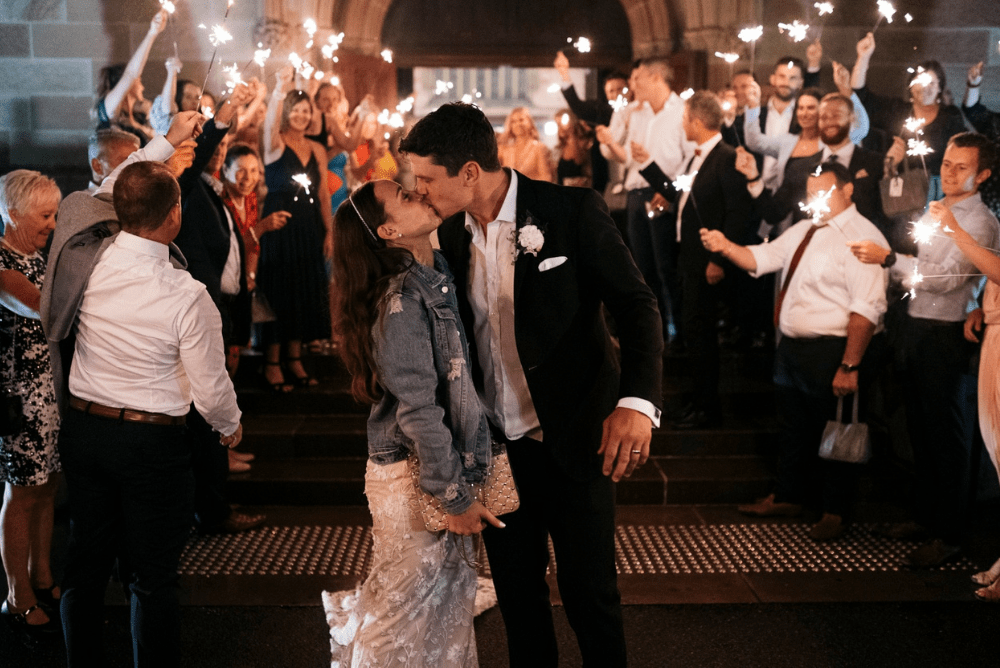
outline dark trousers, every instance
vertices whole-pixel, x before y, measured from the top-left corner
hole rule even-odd
[[[649,219],[644,205],[651,200],[655,192],[651,187],[628,191],[626,208],[627,216],[628,242],[633,258],[645,281],[656,297],[663,324],[663,332],[666,339],[671,331],[669,324],[674,324],[674,332],[679,335],[681,327],[681,296],[675,259],[676,222],[672,208],[658,217]]]
[[[723,284],[710,285],[705,278],[705,270],[688,269],[681,274],[682,300],[682,319],[685,343],[691,362],[691,368],[696,370],[693,379],[694,394],[693,401],[696,410],[718,413],[721,409],[718,391],[720,369],[718,335],[718,302],[722,294]]]
[[[232,512],[227,499],[225,487],[229,472],[228,467],[228,451],[219,441],[220,437],[192,405],[188,414],[187,437],[192,458],[192,466],[195,483],[195,500],[194,511],[196,524],[200,530],[209,532],[218,530]]]
[[[134,663],[136,667],[180,665],[180,624],[178,563],[191,528],[193,488],[189,449],[184,437],[185,427],[147,425],[97,417],[70,410],[63,421],[59,446],[69,496],[70,534],[61,605],[62,620],[69,666],[106,666],[103,653],[103,608],[105,592],[118,549],[123,550],[123,562],[129,565],[129,582]]]
[[[557,647],[551,611],[549,588],[545,579],[549,557],[547,536],[551,535],[556,556],[557,581],[567,616],[576,635],[585,667],[626,666],[626,652],[615,562],[614,484],[603,475],[584,482],[567,477],[555,462],[549,446],[526,438],[508,445],[509,458],[521,501],[520,509],[501,518],[507,525],[502,529],[488,527],[483,534],[508,639],[510,666],[558,666]]]
[[[969,374],[970,361],[975,348],[963,337],[963,323],[942,323],[907,316],[905,321],[904,348],[906,414],[913,455],[916,480],[916,519],[937,537],[952,545],[960,544],[964,532],[970,501],[974,492],[971,480],[973,435],[976,425],[975,380]]]
[[[778,482],[775,492],[775,501],[803,504],[814,502],[817,490],[822,511],[846,517],[851,510],[859,465],[822,459],[817,455],[826,422],[836,415],[837,399],[833,393],[832,383],[846,346],[846,338],[824,337],[813,339],[795,339],[783,336],[776,350],[774,376],[780,445],[778,468]],[[859,376],[859,386],[864,394],[869,374],[867,370],[868,360],[867,356]],[[857,395],[852,395],[844,399],[845,410],[849,414]],[[859,407],[859,420],[865,420],[862,403]]]

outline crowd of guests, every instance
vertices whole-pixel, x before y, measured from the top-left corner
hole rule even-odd
[[[91,665],[100,654],[100,605],[114,563],[132,606],[136,664],[178,661],[177,561],[192,525],[207,533],[252,530],[266,518],[238,511],[225,500],[225,476],[249,469],[253,455],[235,450],[243,434],[231,378],[251,341],[263,351],[262,385],[280,395],[319,384],[303,365],[303,349],[312,342],[338,341],[359,399],[373,404],[367,488],[376,527],[376,565],[354,604],[343,648],[356,661],[392,658],[393,606],[412,606],[406,646],[434,665],[475,663],[470,619],[475,587],[464,536],[484,533],[513,657],[556,656],[544,576],[548,532],[556,542],[564,600],[584,656],[619,666],[625,654],[614,566],[613,486],[649,458],[649,430],[660,425],[662,348],[688,356],[696,373],[690,401],[671,416],[677,430],[720,425],[720,317],[732,325],[742,345],[776,346],[774,371],[780,438],[777,489],[739,511],[756,516],[795,516],[811,505],[822,512],[809,535],[818,542],[839,538],[850,518],[859,465],[817,457],[824,426],[845,399],[876,424],[875,385],[905,403],[915,480],[913,521],[888,529],[891,538],[925,541],[907,558],[912,566],[936,566],[959,554],[975,482],[971,477],[980,441],[1000,467],[997,323],[1000,231],[995,214],[1000,116],[978,102],[983,63],[969,68],[962,109],[950,103],[943,68],[932,60],[910,71],[907,100],[881,96],[865,86],[876,43],[870,32],[859,42],[853,71],[832,62],[832,89],[823,89],[823,46],[774,63],[766,97],[751,71],[736,72],[727,89],[678,95],[669,61],[653,57],[605,78],[603,100],[582,100],[573,89],[566,55],[555,57],[567,106],[556,114],[558,146],[546,147],[527,108],[513,109],[498,135],[474,105],[446,105],[415,125],[396,150],[367,96],[353,110],[340,84],[300,79],[290,66],[278,72],[271,88],[254,79],[217,98],[181,76],[184,64],[170,57],[164,88],[147,102],[141,78],[151,48],[167,19],[161,10],[129,63],[103,71],[88,154],[91,187],[63,198],[54,181],[32,170],[15,170],[0,178],[0,370],[5,398],[22,398],[0,437],[0,479],[5,483],[0,544],[9,592],[1,612],[14,629],[32,640],[64,631],[71,665]],[[471,494],[497,453],[493,440],[506,446],[524,508],[500,521]],[[49,562],[55,492],[62,471],[70,494],[71,536],[65,581],[56,583]],[[413,531],[415,497],[406,459],[419,453],[420,486],[449,512],[449,533]],[[1000,563],[976,577],[979,598],[1000,602]],[[970,369],[981,340],[978,406],[970,402]],[[601,304],[614,319],[619,353],[610,346]],[[413,192],[394,183],[410,168]],[[539,281],[538,293],[520,291],[524,281]],[[527,278],[515,264],[538,265]],[[934,232],[914,242],[914,227]]]

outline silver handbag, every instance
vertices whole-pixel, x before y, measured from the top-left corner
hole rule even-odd
[[[843,397],[838,398],[836,415],[834,420],[828,421],[824,430],[818,454],[822,459],[851,463],[864,463],[871,457],[871,448],[867,424],[858,422],[858,406],[861,398],[856,394],[853,402],[852,419],[850,423],[843,423]]]

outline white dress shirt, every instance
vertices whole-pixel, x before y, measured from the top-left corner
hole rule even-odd
[[[842,146],[836,150],[833,150],[828,146],[821,142],[822,152],[821,162],[828,162],[832,155],[836,155],[836,161],[844,167],[849,169],[851,160],[852,160],[855,147],[853,142],[848,141]]]
[[[112,196],[114,185],[120,172],[127,166],[135,162],[148,161],[163,162],[172,156],[175,149],[163,135],[157,135],[143,147],[133,152],[105,178],[101,185],[90,193],[96,197],[102,195]]]
[[[694,152],[694,156],[687,168],[685,174],[692,174],[700,170],[707,156],[719,143],[722,139],[721,133],[717,133],[711,138],[697,146]],[[676,222],[676,238],[677,242],[681,242],[681,226],[682,214],[690,195],[690,191],[683,191],[678,202]]]
[[[794,112],[794,100],[790,101],[783,112],[778,112],[774,106],[774,97],[768,100],[768,112],[764,130],[765,135],[775,137],[789,132]],[[778,159],[769,155],[764,156],[762,178],[765,186],[773,193],[780,184],[782,175],[778,164]]]
[[[814,338],[822,336],[846,337],[850,314],[855,313],[866,318],[880,329],[883,315],[887,309],[886,292],[888,281],[886,270],[877,265],[861,263],[848,248],[848,241],[868,239],[886,248],[889,244],[874,225],[858,213],[853,204],[844,211],[822,224],[808,244],[793,275],[782,305],[779,323],[780,333],[793,338]],[[774,240],[767,243],[748,247],[758,265],[753,273],[755,277],[781,270],[783,276],[787,274],[793,255],[813,223],[808,219],[794,225]]]
[[[675,93],[671,92],[661,109],[655,113],[649,104],[645,102],[631,112],[629,119],[627,136],[624,146],[628,158],[626,165],[628,172],[625,184],[626,190],[632,190],[649,187],[649,183],[638,173],[654,161],[667,176],[674,178],[683,168],[685,156],[694,146],[689,146],[683,128],[684,101]],[[633,141],[642,145],[650,155],[649,159],[642,163],[635,162],[631,155],[631,145]]]
[[[228,207],[223,204],[222,208],[229,232],[229,251],[220,282],[220,290],[223,294],[232,296],[240,293],[240,283],[241,265],[238,245],[234,223]],[[209,187],[211,187],[218,197],[222,200],[224,187],[220,181],[208,173],[203,173],[201,177]]]
[[[899,254],[891,272],[893,280],[901,282],[906,288],[914,288],[908,307],[908,314],[913,317],[950,322],[963,322],[969,310],[975,309],[977,296],[984,280],[980,272],[953,240],[938,232],[927,241],[919,243],[917,257]],[[979,245],[997,250],[1000,233],[997,220],[983,202],[979,192],[951,206],[951,211],[959,224]],[[928,210],[918,222],[932,225],[935,221]],[[914,269],[927,278],[916,285],[912,284]]]
[[[474,333],[479,363],[484,377],[481,399],[488,418],[512,441],[526,436],[541,442],[543,435],[517,349],[514,325],[514,274],[517,190],[517,173],[510,169],[511,182],[496,220],[487,224],[486,231],[467,213],[464,225],[472,236],[468,285],[468,298],[474,317]],[[650,401],[636,397],[622,397],[616,405],[644,413],[658,428],[660,413]]]
[[[95,265],[81,303],[74,356],[69,379],[69,390],[75,397],[112,407],[133,409],[176,416],[186,415],[193,401],[200,414],[219,433],[230,436],[237,429],[241,416],[234,389],[226,370],[220,315],[205,287],[185,271],[174,268],[169,261],[167,246],[122,231]]]

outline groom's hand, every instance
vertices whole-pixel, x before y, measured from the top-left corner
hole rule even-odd
[[[618,482],[624,477],[629,477],[636,468],[643,465],[648,460],[650,447],[652,423],[647,416],[630,408],[616,407],[603,424],[602,443],[598,453],[604,455],[603,471],[604,475],[610,475],[614,482]]]

